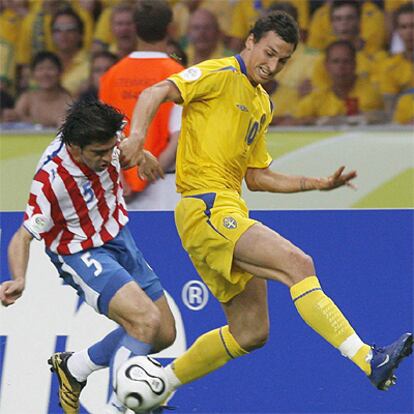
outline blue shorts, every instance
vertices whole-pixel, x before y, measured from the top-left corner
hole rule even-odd
[[[114,239],[97,248],[93,248],[70,255],[59,255],[46,249],[48,255],[66,284],[73,286],[77,291],[78,295],[98,312],[107,315],[110,301],[119,289],[127,283],[135,281],[154,302],[163,295],[163,289],[158,277],[146,261],[133,240],[128,228],[124,227]]]

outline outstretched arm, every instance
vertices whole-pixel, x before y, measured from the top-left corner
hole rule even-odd
[[[182,101],[180,92],[172,82],[165,80],[154,85],[144,90],[141,94],[134,108],[131,124],[130,135],[128,139],[122,141],[120,145],[121,155],[121,162],[122,168],[128,168],[140,164],[143,158],[143,149],[148,128],[160,105],[164,102],[172,101],[176,103],[181,103]]]
[[[30,243],[33,238],[27,230],[22,227],[20,227],[11,239],[8,249],[8,253],[9,267],[12,278],[12,280],[3,282],[0,286],[0,300],[4,306],[8,306],[14,303],[22,294],[25,287],[25,281],[26,273],[29,257]]]
[[[257,169],[249,168],[246,173],[245,180],[248,187],[251,191],[263,191],[283,193],[289,193],[314,190],[328,191],[343,186],[347,186],[355,189],[356,188],[351,181],[357,176],[356,170],[344,174],[345,166],[341,166],[330,176],[321,178],[300,176],[288,175],[273,171],[269,168],[261,169]]]

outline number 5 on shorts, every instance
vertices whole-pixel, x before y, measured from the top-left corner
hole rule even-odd
[[[86,265],[88,267],[94,266],[96,270],[94,272],[94,276],[98,276],[102,271],[102,265],[95,259],[91,258],[90,252],[85,252],[81,257],[81,259]]]

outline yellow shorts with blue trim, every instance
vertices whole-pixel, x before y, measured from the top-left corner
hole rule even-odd
[[[197,271],[212,293],[220,302],[225,303],[244,290],[247,283],[253,276],[233,266],[233,255],[236,242],[244,232],[257,221],[249,218],[247,206],[238,193],[233,191],[222,190],[217,192],[209,192],[198,194],[184,195],[175,210],[175,222],[184,248],[189,255]]]

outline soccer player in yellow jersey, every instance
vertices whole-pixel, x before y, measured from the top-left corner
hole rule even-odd
[[[143,91],[134,110],[130,139],[122,142],[123,163],[138,162],[143,176],[156,178],[159,172],[156,165],[141,161],[143,145],[148,126],[159,105],[166,101],[173,101],[183,105],[183,119],[177,158],[177,186],[182,198],[175,210],[176,225],[183,244],[199,274],[222,305],[228,324],[199,337],[189,349],[166,368],[171,390],[210,373],[230,361],[264,345],[269,335],[269,319],[266,286],[267,280],[279,281],[287,286],[297,310],[306,323],[358,366],[377,388],[384,390],[395,382],[394,371],[400,361],[411,352],[413,336],[407,332],[391,345],[383,348],[372,347],[364,343],[332,300],[324,293],[317,277],[312,258],[275,231],[261,223],[249,218],[247,207],[240,194],[242,179],[252,191],[291,192],[314,190],[330,190],[343,186],[351,186],[356,171],[345,173],[343,166],[326,178],[317,178],[287,175],[273,171],[269,167],[271,160],[266,148],[265,135],[272,116],[272,106],[266,93],[261,85],[272,79],[283,67],[294,51],[298,41],[298,30],[295,21],[284,12],[275,12],[258,19],[245,42],[245,49],[235,57],[207,61],[187,69]]]

